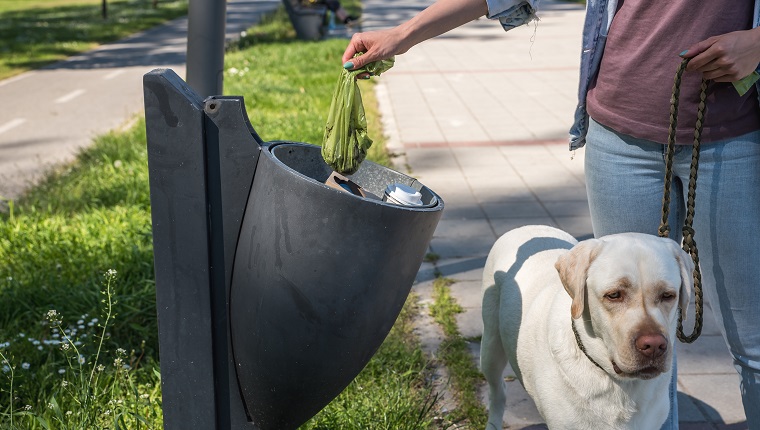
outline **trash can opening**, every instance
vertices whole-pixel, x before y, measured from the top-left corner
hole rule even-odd
[[[370,161],[364,161],[356,173],[348,176],[351,180],[370,193],[375,196],[382,196],[388,186],[392,184],[404,184],[420,192],[423,204],[414,209],[433,208],[443,203],[431,190],[415,179],[386,167]],[[333,172],[331,167],[325,163],[321,155],[321,147],[309,144],[293,142],[273,142],[269,148],[273,158],[298,173],[316,182],[324,184]],[[390,204],[381,201],[375,200],[380,204]]]

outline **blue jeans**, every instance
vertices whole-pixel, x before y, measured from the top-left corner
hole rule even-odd
[[[737,138],[702,145],[698,174],[694,222],[695,238],[699,253],[704,297],[711,303],[717,321],[741,378],[741,393],[749,429],[760,430],[760,244],[760,161],[760,130]],[[593,231],[596,237],[616,233],[634,231],[656,235],[661,220],[663,184],[665,169],[664,157],[665,145],[621,134],[592,120],[589,129],[585,155],[585,174]],[[674,159],[670,214],[671,237],[680,242],[685,210],[692,150],[691,145],[677,146]],[[678,429],[675,377],[671,385],[671,414],[662,429]],[[693,327],[684,327],[685,333],[690,334]]]

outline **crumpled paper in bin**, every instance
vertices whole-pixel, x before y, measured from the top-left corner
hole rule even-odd
[[[340,174],[349,175],[355,173],[364,159],[372,143],[367,133],[367,123],[360,91],[356,81],[356,76],[365,72],[377,76],[391,68],[396,60],[392,58],[367,64],[362,68],[350,71],[343,68],[332,99],[325,130],[321,153],[324,161]]]

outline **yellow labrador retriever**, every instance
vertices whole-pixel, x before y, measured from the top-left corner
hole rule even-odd
[[[685,311],[692,288],[693,261],[674,241],[646,234],[626,233],[578,242],[567,233],[548,226],[527,226],[507,232],[493,246],[484,268],[482,313],[484,326],[481,348],[481,368],[489,384],[490,404],[488,430],[501,430],[506,397],[503,371],[509,362],[550,429],[568,430],[609,429],[659,429],[669,413],[668,391],[679,302]]]

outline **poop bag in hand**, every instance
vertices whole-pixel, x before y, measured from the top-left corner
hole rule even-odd
[[[326,163],[339,173],[349,175],[355,173],[366,156],[368,150],[372,144],[372,140],[367,136],[367,123],[360,91],[356,82],[356,75],[367,72],[372,75],[377,76],[391,68],[394,63],[394,58],[370,63],[361,68],[351,71],[343,69],[334,92],[324,134],[321,154]]]

